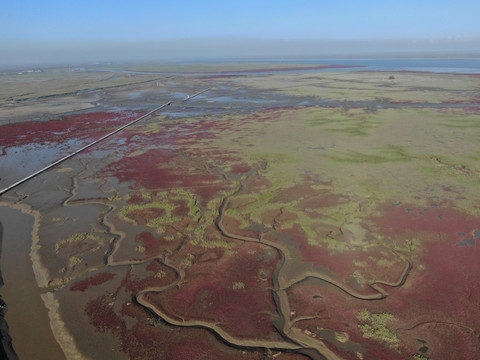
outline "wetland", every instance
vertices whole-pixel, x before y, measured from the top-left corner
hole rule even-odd
[[[229,63],[164,67],[151,64],[142,66],[45,69],[40,72],[3,72],[0,76],[0,190],[165,103],[172,104],[1,196],[0,219],[2,226],[2,273],[5,283],[0,292],[8,307],[6,315],[14,350],[23,358],[50,359],[201,359],[207,357],[229,359],[479,359],[480,290],[479,279],[480,207],[478,203],[480,172],[480,78],[479,74],[393,70],[365,71],[352,65],[276,63]]]

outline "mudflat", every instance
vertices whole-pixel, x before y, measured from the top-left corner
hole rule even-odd
[[[6,193],[0,198],[0,221],[3,225],[2,273],[6,284],[0,291],[9,308],[6,315],[15,350],[23,358],[50,359],[178,359],[209,357],[231,359],[479,359],[479,259],[480,225],[479,193],[480,79],[477,75],[404,72],[321,71],[296,64],[224,64],[175,68],[149,67],[45,69],[40,72],[1,73],[0,83],[0,190],[167,102],[171,105]],[[191,99],[186,97],[207,89]]]

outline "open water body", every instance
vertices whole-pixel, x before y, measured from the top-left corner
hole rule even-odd
[[[276,63],[283,64],[287,63],[311,65],[333,65],[352,66],[347,68],[333,68],[309,70],[287,70],[281,72],[288,73],[321,72],[356,71],[410,71],[463,74],[480,74],[480,60],[442,59],[310,59],[308,60],[266,60],[244,61],[230,61],[233,63],[248,63],[252,62],[259,63]],[[116,73],[155,74],[163,74],[158,72],[150,72],[134,71],[111,69],[102,69],[101,71],[107,71]],[[209,75],[248,75],[259,74],[255,72],[245,72],[208,72]],[[198,62],[201,63],[224,63],[229,61],[225,61],[216,60],[212,61]],[[260,73],[261,74],[277,73],[274,71],[265,71]],[[188,73],[192,75],[203,75],[207,73],[200,73]],[[162,73],[165,74],[176,74],[180,75],[186,73]]]
[[[321,72],[346,71],[414,71],[468,74],[480,74],[480,60],[442,59],[323,59],[313,60],[264,60],[269,63],[275,62],[282,63],[296,63],[314,65],[336,65],[362,67],[360,68],[350,68],[311,70]]]

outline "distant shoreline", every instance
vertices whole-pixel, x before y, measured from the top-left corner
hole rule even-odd
[[[357,70],[360,72],[368,72],[387,73],[391,73],[422,74],[428,74],[449,75],[453,75],[458,76],[456,75],[471,76],[480,77],[480,73],[470,73],[448,72],[438,72],[414,70]]]
[[[352,68],[363,67],[364,66],[348,65],[320,65],[316,66],[297,66],[293,67],[265,68],[251,68],[253,69],[235,70],[211,71],[186,71],[176,72],[154,71],[149,72],[155,74],[203,74],[207,75],[212,74],[244,74],[255,73],[278,72],[292,71],[313,70],[336,69],[348,69]],[[111,71],[116,71],[114,70],[108,70]]]
[[[274,59],[230,60],[212,59],[208,61],[176,62],[133,62],[117,63],[105,62],[92,64],[92,63],[24,65],[12,67],[0,67],[0,71],[7,73],[16,73],[47,72],[60,69],[67,69],[72,72],[83,71],[142,74],[187,75],[225,75],[230,74],[235,75],[297,71],[356,71],[356,68],[363,68],[359,71],[405,71],[448,74],[462,74],[471,75],[480,74],[480,64],[478,60],[469,58],[461,59],[450,59],[440,58],[436,59],[414,58],[364,58],[354,59],[350,58],[300,59]]]

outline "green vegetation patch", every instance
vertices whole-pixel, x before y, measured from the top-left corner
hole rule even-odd
[[[317,109],[313,109],[308,112],[309,116],[306,122],[307,126],[319,126],[326,127],[328,131],[342,133],[353,136],[365,136],[369,134],[370,130],[376,127],[382,123],[382,119],[379,115],[373,114],[367,114],[358,110],[348,110],[340,111],[337,109],[333,110]]]
[[[206,208],[200,209],[197,204],[195,208],[196,221],[196,225],[191,234],[191,244],[194,245],[206,248],[224,248],[228,249],[232,246],[227,242],[226,238],[222,237],[220,233],[214,225],[215,222],[218,216],[218,210],[221,205],[222,199],[216,198],[208,202]],[[213,227],[215,230],[211,231]]]
[[[385,342],[391,346],[396,347],[399,345],[399,340],[397,336],[394,332],[387,328],[388,323],[395,320],[394,314],[386,313],[372,314],[367,309],[361,311],[357,314],[357,318],[362,322],[358,326],[362,332],[365,338],[371,338],[375,340]]]
[[[395,145],[388,144],[383,146],[376,149],[376,153],[371,154],[367,154],[362,152],[356,151],[348,151],[344,156],[326,155],[329,158],[335,161],[340,162],[344,162],[360,164],[362,163],[367,164],[381,164],[390,162],[407,161],[413,158],[412,156],[408,155],[404,147],[403,146]]]
[[[157,201],[152,203],[144,204],[134,204],[125,206],[120,212],[120,216],[125,220],[132,223],[136,223],[133,215],[135,212],[152,209],[164,209],[166,213],[164,216],[159,217],[152,219],[148,221],[147,225],[151,227],[156,228],[161,225],[177,220],[179,219],[172,216],[172,211],[174,210],[175,206],[171,203],[167,201],[161,202]]]
[[[420,354],[415,354],[413,357],[414,360],[432,360],[428,357]]]
[[[167,117],[163,116],[157,116],[156,118],[156,122],[151,122],[147,124],[146,123],[145,130],[143,130],[147,133],[154,133],[158,132],[163,131],[165,130],[165,126],[160,122],[162,121]]]
[[[120,212],[120,217],[127,221],[136,224],[135,212],[147,211],[151,209],[164,209],[164,214],[148,220],[146,225],[157,230],[157,232],[162,233],[165,225],[171,224],[182,219],[180,217],[172,215],[176,207],[173,201],[180,200],[186,200],[189,212],[189,216],[198,221],[200,216],[201,211],[196,198],[192,193],[184,189],[173,189],[168,192],[164,192],[157,194],[157,199],[155,201],[144,204],[133,204],[125,206]],[[144,201],[148,198],[144,196]]]
[[[402,243],[396,243],[395,242],[394,249],[405,252],[413,252],[418,250],[421,245],[421,241],[419,239],[415,238],[410,238],[412,239],[407,239]]]
[[[69,238],[62,240],[55,245],[55,252],[58,253],[58,251],[69,244],[72,244],[81,242],[89,240],[97,242],[98,241],[100,241],[100,237],[91,233],[86,232],[84,233],[76,233],[69,237]]]

